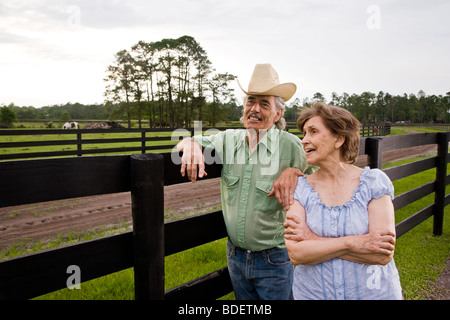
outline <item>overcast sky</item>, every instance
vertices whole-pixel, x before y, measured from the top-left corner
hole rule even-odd
[[[388,92],[392,94],[415,93],[422,89],[427,94],[444,94],[450,91],[450,0],[353,0],[343,1],[321,0],[128,0],[32,0],[7,0],[0,3],[0,104],[31,105],[37,107],[70,102],[91,103],[103,103],[105,68],[114,62],[114,53],[129,48],[140,40],[148,42],[188,35],[194,37],[206,51],[217,72],[235,74],[246,88],[256,63],[271,63],[278,72],[281,82],[294,82],[299,87],[294,98],[312,97],[315,92],[321,92],[329,101],[332,91],[339,93]],[[243,94],[234,83],[237,98]]]

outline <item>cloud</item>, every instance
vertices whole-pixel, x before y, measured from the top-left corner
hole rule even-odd
[[[299,85],[298,97],[304,98],[318,91],[327,95],[334,91],[352,93],[381,90],[395,94],[424,90],[428,93],[444,93],[448,91],[450,73],[447,55],[450,48],[450,3],[445,0],[420,1],[354,0],[343,1],[323,0],[188,0],[124,0],[11,0],[0,3],[0,84],[3,88],[0,103],[12,102],[31,104],[38,100],[50,103],[63,103],[67,101],[102,101],[105,71],[118,50],[128,49],[140,40],[151,42],[167,38],[177,38],[183,35],[193,36],[207,52],[217,72],[228,72],[238,76],[244,87],[248,82],[255,63],[271,62],[279,73],[281,81],[292,81]],[[50,88],[58,88],[58,96],[51,92]],[[23,87],[34,88],[24,92]]]
[[[0,43],[9,44],[9,43],[14,44],[20,43],[27,42],[29,39],[25,37],[11,33],[5,30],[0,30]]]

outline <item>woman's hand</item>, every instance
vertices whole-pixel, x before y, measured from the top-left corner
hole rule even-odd
[[[350,253],[341,258],[350,260],[356,262],[368,264],[379,264],[384,265],[390,262],[394,256],[395,244],[395,233],[388,230],[383,231],[371,231],[367,234],[359,236],[352,236],[347,238],[349,241]]]
[[[297,242],[305,240],[314,240],[320,238],[316,234],[311,231],[304,220],[297,215],[287,213],[286,220],[284,225],[285,229],[285,240],[297,241]]]
[[[367,234],[352,238],[354,245],[352,248],[354,252],[359,253],[377,253],[389,255],[394,251],[395,247],[395,234],[388,230],[384,231],[372,231]]]

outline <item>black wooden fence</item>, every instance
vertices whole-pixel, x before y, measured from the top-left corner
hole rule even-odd
[[[405,127],[409,129],[413,128],[420,129],[433,129],[433,130],[445,132],[450,131],[450,124],[446,123],[393,123],[389,125],[392,127],[398,127],[403,128]]]
[[[0,207],[110,193],[131,191],[132,205],[133,231],[10,259],[0,262],[0,299],[27,299],[66,287],[68,265],[76,265],[80,268],[83,282],[134,266],[135,280],[135,299],[216,299],[232,291],[227,267],[164,292],[164,257],[202,244],[226,237],[226,233],[221,210],[185,219],[167,223],[163,222],[164,186],[188,181],[179,175],[179,167],[171,159],[179,154],[164,153],[160,154],[141,154],[129,156],[106,156],[0,162]],[[442,235],[444,209],[450,200],[446,193],[449,132],[443,133],[419,134],[400,136],[362,138],[360,155],[367,154],[370,166],[380,168],[382,163],[382,152],[421,145],[438,144],[438,156],[384,170],[391,179],[395,180],[436,167],[436,180],[397,196],[394,200],[394,205],[397,210],[435,191],[435,202],[396,225],[397,238],[430,217],[434,216],[433,234]],[[216,164],[207,166],[208,178],[220,177],[221,166]]]
[[[0,153],[0,160],[27,159],[36,158],[70,156],[77,156],[112,153],[126,153],[139,152],[144,153],[172,149],[178,141],[181,134],[190,135],[194,134],[194,129],[183,129],[176,131],[173,129],[114,129],[110,130],[100,129],[71,129],[67,130],[55,129],[13,130],[0,130],[0,150],[15,150],[11,148],[20,148],[20,151],[15,153],[7,152]],[[388,135],[390,132],[390,125],[365,125],[361,127],[361,137]],[[52,147],[57,145],[60,150],[54,151],[32,151],[36,147]],[[126,133],[135,136],[123,138],[111,137],[110,133]],[[128,144],[128,146],[99,148],[99,146],[107,144],[119,144]],[[9,141],[8,137],[19,137],[30,136],[24,141]],[[54,140],[37,139],[32,137],[46,135],[55,136]],[[290,126],[287,130],[293,133],[299,135],[299,131],[293,131],[296,126]],[[213,128],[197,128],[198,132],[212,129]],[[230,129],[227,127],[214,128],[220,130]],[[96,135],[95,139],[85,137],[88,136]],[[61,139],[61,134],[70,139]],[[89,145],[95,145],[95,148],[89,147]],[[129,146],[130,143],[135,144],[135,146]],[[108,136],[102,139],[103,134]],[[161,145],[159,142],[165,142]],[[172,135],[168,136],[171,131]]]

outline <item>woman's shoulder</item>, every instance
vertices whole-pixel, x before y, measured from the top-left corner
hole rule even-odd
[[[370,198],[378,198],[385,194],[389,194],[393,199],[394,195],[394,188],[392,182],[388,176],[381,170],[377,168],[370,169],[369,167],[365,167],[360,179],[362,184],[365,184],[370,192]]]
[[[377,168],[373,168],[371,169],[370,167],[366,166],[361,174],[361,180],[374,181],[380,181],[385,182],[390,181],[389,177],[382,170]]]
[[[296,190],[302,190],[306,187],[308,187],[308,180],[307,182],[306,177],[310,175],[304,175],[299,177],[298,178],[297,183]]]
[[[305,205],[307,200],[311,193],[311,191],[313,191],[311,186],[306,179],[307,175],[303,176],[298,177],[297,185],[295,190],[294,193],[294,199],[299,201],[304,207]]]

